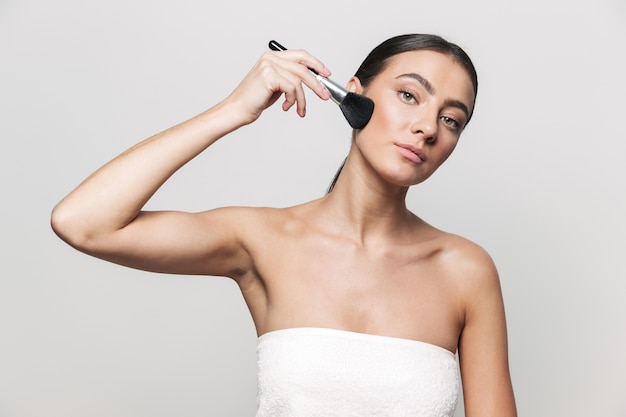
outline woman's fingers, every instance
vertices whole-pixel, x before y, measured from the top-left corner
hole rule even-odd
[[[274,55],[278,59],[282,60],[282,66],[299,77],[303,83],[322,99],[327,99],[331,97],[326,89],[319,81],[311,70],[313,70],[323,77],[329,77],[331,73],[323,63],[303,50],[289,50],[284,51],[269,53]]]
[[[279,90],[284,93],[285,98],[282,104],[282,110],[287,111],[295,105],[297,114],[304,118],[306,112],[306,98],[303,86],[302,84],[313,83],[318,81],[314,77],[311,78],[309,74],[303,74],[301,77],[288,70],[282,68],[278,68],[277,71],[281,79],[279,87]]]
[[[256,64],[233,93],[231,99],[239,102],[247,115],[245,119],[248,123],[254,121],[265,109],[273,104],[284,94],[282,109],[286,111],[295,106],[297,114],[303,117],[306,113],[306,99],[303,85],[305,85],[321,98],[325,100],[331,97],[326,89],[317,79],[315,75],[309,68],[314,70],[323,76],[329,76],[330,72],[321,62],[304,51],[295,50],[276,52],[267,52],[263,54]]]

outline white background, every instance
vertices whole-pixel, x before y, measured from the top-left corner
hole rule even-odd
[[[55,237],[48,224],[52,206],[96,168],[138,141],[204,110],[227,95],[265,50],[270,39],[312,52],[325,62],[339,83],[347,81],[370,49],[391,35],[413,32],[437,33],[467,49],[481,78],[476,112],[454,155],[430,180],[409,192],[409,208],[434,225],[477,241],[492,254],[500,270],[509,326],[511,368],[520,416],[626,416],[625,300],[626,210],[626,3],[620,0],[578,1],[405,1],[236,2],[137,0],[82,1],[2,0],[0,6],[0,184],[2,192],[0,245],[0,417],[253,416],[256,404],[255,333],[237,286],[223,278],[158,275],[119,267],[78,253]],[[308,117],[303,120],[275,106],[254,125],[241,129],[182,169],[149,203],[150,208],[197,210],[226,205],[288,206],[320,196],[348,149],[350,130],[336,106],[309,95]]]

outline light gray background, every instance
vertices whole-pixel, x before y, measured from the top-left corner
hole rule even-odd
[[[49,213],[55,203],[89,173],[131,145],[214,104],[234,88],[273,37],[291,48],[305,48],[322,59],[333,70],[335,80],[344,83],[372,47],[389,36],[410,32],[434,32],[462,45],[474,59],[481,79],[476,113],[454,155],[432,179],[410,191],[409,207],[439,228],[466,236],[488,249],[499,267],[508,315],[511,367],[520,416],[626,416],[625,302],[626,164],[626,3],[622,1],[412,1],[356,2],[350,1],[276,2],[5,0],[0,1],[0,128],[1,148],[0,417],[253,416],[255,408],[255,332],[236,285],[225,279],[160,275],[127,269],[78,254],[55,237],[49,227]],[[231,204],[287,206],[320,196],[348,148],[350,130],[335,105],[317,100],[310,94],[306,120],[272,107],[256,124],[240,130],[182,169],[149,203],[150,208],[197,210]]]

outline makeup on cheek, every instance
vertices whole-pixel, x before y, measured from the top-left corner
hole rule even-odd
[[[331,94],[331,98],[339,107],[347,121],[353,129],[362,129],[367,125],[373,113],[374,107],[374,102],[367,97],[354,93],[350,92],[329,78],[323,77],[314,70],[310,68],[309,69]],[[274,40],[269,41],[269,49],[276,51],[283,51],[288,49]]]

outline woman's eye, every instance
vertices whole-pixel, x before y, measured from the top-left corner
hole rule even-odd
[[[441,118],[440,118],[445,125],[449,127],[455,129],[453,130],[458,130],[460,126],[460,123],[456,120],[448,116],[441,116]]]
[[[399,93],[402,100],[406,102],[415,102],[416,100],[415,96],[411,93],[407,91],[401,90]]]

